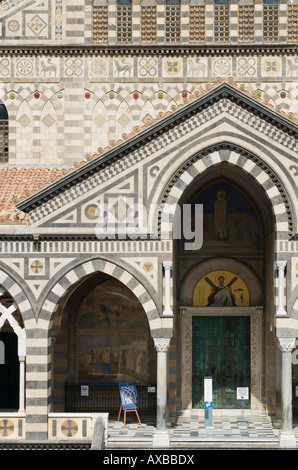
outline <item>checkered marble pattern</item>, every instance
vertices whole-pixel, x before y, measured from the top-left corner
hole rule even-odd
[[[213,417],[212,422],[212,426],[205,426],[205,416],[193,414],[189,417],[180,417],[174,425],[171,434],[171,441],[177,441],[183,439],[188,441],[205,439],[212,440],[225,439],[231,440],[256,439],[261,441],[266,439],[275,440],[278,436],[278,430],[274,429],[268,415],[248,416],[242,415],[240,411],[239,415],[229,416]]]
[[[240,409],[239,414],[230,416],[221,416],[213,417],[211,426],[206,427],[204,415],[194,412],[189,415],[181,415],[176,420],[168,426],[170,444],[170,448],[177,448],[183,445],[188,446],[195,445],[199,446],[208,443],[208,445],[219,446],[229,442],[231,445],[260,446],[269,446],[274,447],[279,445],[279,429],[274,427],[269,417],[265,414],[260,414],[248,416],[242,414]],[[142,417],[140,412],[140,418],[143,426],[138,426],[137,419],[133,416],[129,416],[125,428],[122,421],[117,422],[116,418],[109,421],[108,438],[108,443],[107,448],[115,448],[122,445],[133,446],[143,445],[145,447],[150,447],[153,442],[153,437],[156,430],[155,425],[155,419],[152,417]],[[296,436],[298,437],[298,426]]]

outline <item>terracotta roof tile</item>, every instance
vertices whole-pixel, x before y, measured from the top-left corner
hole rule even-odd
[[[66,172],[71,171],[68,167],[56,167],[12,166],[0,166],[0,223],[25,223],[27,219],[27,215],[15,208],[16,201],[24,198],[46,186],[58,178],[62,177]]]

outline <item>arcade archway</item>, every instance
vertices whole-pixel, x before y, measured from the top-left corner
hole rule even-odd
[[[54,335],[54,387],[54,411],[104,411],[114,415],[119,409],[119,382],[135,382],[145,412],[155,414],[156,388],[156,353],[147,318],[139,299],[120,281],[105,273],[94,273],[74,287],[66,300],[61,302],[56,315],[56,331]]]
[[[272,372],[269,368],[268,353],[274,346],[274,338],[271,330],[274,314],[274,219],[272,206],[264,190],[250,175],[233,165],[223,162],[212,166],[187,186],[178,204],[203,204],[203,246],[198,250],[185,250],[184,239],[176,241],[175,252],[174,290],[176,298],[176,331],[179,350],[177,357],[177,384],[181,390],[181,409],[177,400],[177,410],[200,409],[204,408],[203,387],[204,376],[214,376],[214,405],[216,409],[246,408],[255,410],[276,409],[276,396],[272,398]],[[278,389],[278,371],[275,370],[276,389]],[[245,399],[236,395],[245,389]]]

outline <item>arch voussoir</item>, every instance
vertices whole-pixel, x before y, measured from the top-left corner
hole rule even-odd
[[[108,275],[118,280],[129,288],[134,295],[138,298],[142,305],[146,315],[151,329],[152,321],[154,321],[154,329],[156,329],[157,324],[160,320],[160,307],[155,299],[153,299],[151,294],[141,282],[133,274],[123,267],[113,261],[98,258],[90,260],[84,261],[72,268],[62,275],[53,286],[47,296],[41,308],[40,314],[40,318],[47,319],[48,323],[51,321],[61,299],[76,283],[93,274],[100,272]]]

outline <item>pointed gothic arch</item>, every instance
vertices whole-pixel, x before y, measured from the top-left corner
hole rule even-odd
[[[15,355],[11,363],[9,358],[9,362],[5,367],[11,370],[8,377],[4,377],[6,382],[8,380],[8,388],[12,387],[11,394],[13,403],[18,404],[19,411],[24,411],[25,407],[25,365],[27,353],[27,336],[25,326],[21,325],[15,316],[18,311],[22,320],[27,319],[32,316],[30,304],[24,292],[17,282],[12,279],[12,277],[0,269],[0,296],[5,295],[9,295],[13,302],[7,307],[0,302],[0,332],[6,324],[13,332],[10,336],[14,335],[13,342],[9,339],[8,344],[10,353]]]
[[[140,275],[136,276],[133,274],[132,269],[125,269],[125,267],[103,258],[96,258],[81,263],[69,269],[57,280],[50,286],[50,291],[42,304],[40,314],[43,318],[47,318],[51,322],[61,299],[74,284],[92,274],[99,272],[106,274],[118,280],[122,283],[126,285],[139,300],[142,304],[147,318],[152,336],[158,336],[161,328],[161,321],[160,317],[161,309],[161,305],[152,289],[145,283],[140,281]]]
[[[212,146],[205,148],[187,160],[172,176],[164,190],[161,198],[160,205],[162,210],[168,206],[174,206],[178,204],[179,200],[187,186],[193,182],[195,178],[199,177],[209,168],[222,162],[228,163],[242,169],[245,172],[251,175],[255,182],[263,187],[268,199],[271,203],[274,216],[275,230],[280,238],[291,236],[293,229],[293,222],[295,218],[291,202],[286,190],[278,177],[273,171],[261,158],[238,146],[226,142],[222,142]],[[164,217],[160,214],[161,224],[161,233],[172,233],[173,209],[171,214],[168,209],[167,214],[170,217]]]
[[[9,148],[9,137],[8,133],[9,127],[9,121],[7,109],[5,105],[0,101],[0,155],[0,163],[6,163],[8,162]]]

